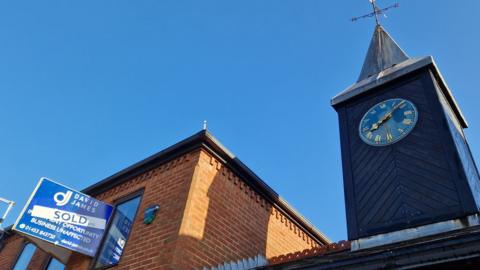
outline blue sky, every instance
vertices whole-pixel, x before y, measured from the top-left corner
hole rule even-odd
[[[329,104],[330,98],[357,80],[375,23],[370,19],[351,23],[349,18],[371,12],[368,0],[325,1],[321,0],[256,0],[234,1],[217,0],[69,1],[2,1],[0,8],[0,195],[18,202],[5,224],[12,223],[40,177],[45,176],[77,189],[82,189],[200,130],[204,119],[208,119],[210,131],[244,162],[322,231],[335,240],[346,239],[346,228],[337,116]],[[383,22],[386,29],[410,56],[433,55],[471,125],[467,133],[476,160],[480,160],[480,130],[478,72],[480,40],[479,21],[480,0],[457,1],[403,0],[399,9],[392,10]],[[391,5],[394,1],[378,0],[381,6]]]

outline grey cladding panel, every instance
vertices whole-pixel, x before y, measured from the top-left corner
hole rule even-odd
[[[444,110],[447,123],[460,158],[466,176],[477,207],[480,208],[480,179],[477,168],[472,155],[466,139],[462,128],[460,124],[452,110],[443,94],[435,80],[435,87],[441,103]]]

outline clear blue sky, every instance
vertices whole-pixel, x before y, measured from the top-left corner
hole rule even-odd
[[[245,163],[321,230],[335,240],[346,239],[346,228],[337,115],[329,105],[330,99],[357,79],[374,27],[372,19],[351,23],[349,18],[370,12],[369,2],[365,0],[328,1],[320,0],[257,0],[235,1],[216,0],[70,1],[2,1],[0,6],[0,195],[18,202],[5,225],[12,223],[40,177],[45,176],[77,189],[82,189],[200,130],[204,119],[208,119],[210,131]],[[480,160],[479,72],[480,24],[480,0],[457,1],[403,0],[399,9],[392,10],[383,25],[410,56],[433,55],[470,123],[467,133],[476,160]],[[382,7],[395,2],[388,0],[378,0]]]

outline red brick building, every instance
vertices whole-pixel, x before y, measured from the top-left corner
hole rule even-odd
[[[202,131],[87,188],[83,192],[103,201],[117,206],[117,212],[125,202],[134,204],[131,230],[118,263],[99,263],[101,250],[95,259],[75,253],[66,258],[57,258],[64,262],[67,269],[201,269],[244,259],[261,258],[269,259],[276,256],[318,247],[328,244],[330,240],[318,231],[265,183],[224,147],[207,131]],[[22,262],[29,269],[57,269],[63,267],[47,253],[29,243],[26,239],[12,231],[8,231],[1,241],[3,246],[0,252],[0,270],[17,269]],[[151,205],[158,205],[159,209],[152,224],[143,224],[143,212]]]

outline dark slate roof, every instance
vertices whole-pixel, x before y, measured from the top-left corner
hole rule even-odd
[[[135,177],[172,160],[184,154],[200,148],[204,149],[225,163],[227,167],[237,174],[240,177],[253,189],[261,195],[268,201],[275,206],[299,226],[305,229],[310,236],[320,242],[326,244],[332,242],[324,234],[319,231],[286,201],[281,197],[259,177],[243,163],[231,152],[216,139],[208,130],[203,130],[199,132],[133,165],[83,190],[84,193],[94,196],[114,187]]]
[[[409,58],[406,54],[390,36],[381,25],[377,25],[374,32],[359,78],[357,82],[361,81],[369,77],[379,73],[384,70],[402,62],[409,59]]]
[[[368,249],[356,251],[351,251],[347,250],[336,253],[312,257],[304,258],[294,261],[257,268],[257,270],[271,270],[314,269],[320,270],[333,269],[353,270],[384,269],[428,269],[460,269],[464,269],[465,264],[472,267],[480,265],[480,226],[475,226],[467,228],[427,237],[420,238],[400,243]],[[479,269],[477,268],[467,268],[470,269]]]

